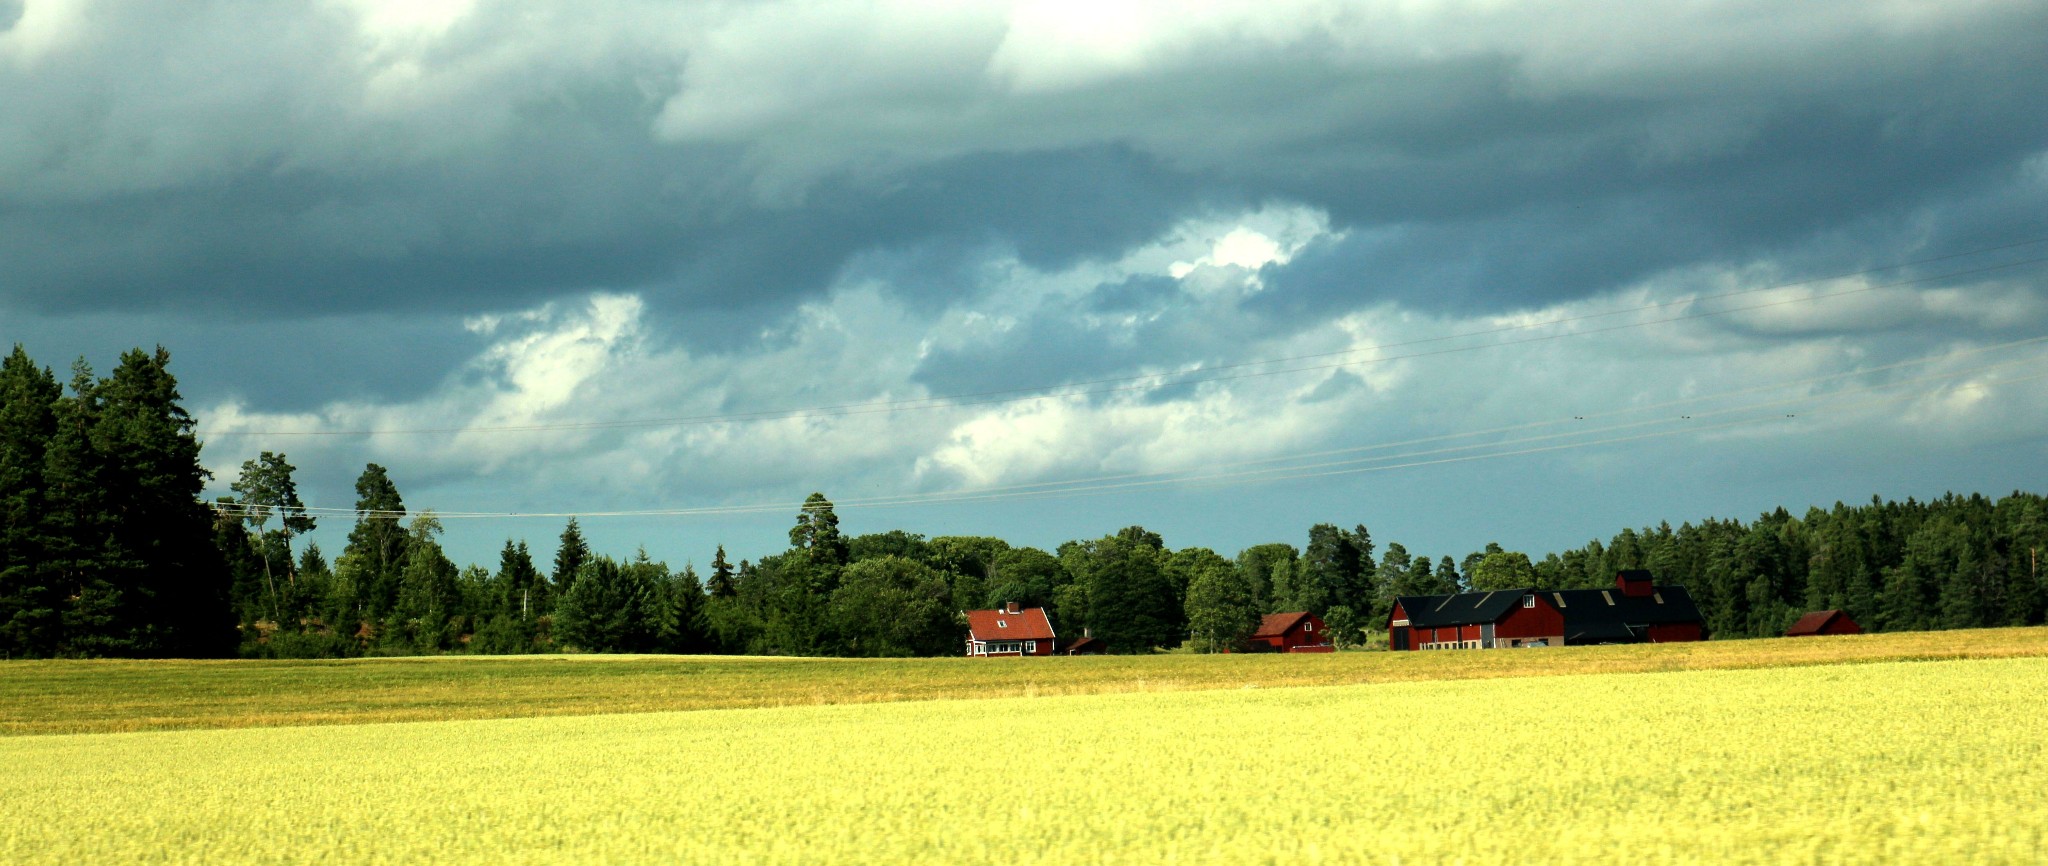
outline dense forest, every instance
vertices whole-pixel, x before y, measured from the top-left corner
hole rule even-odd
[[[439,543],[441,526],[431,513],[409,513],[389,471],[372,463],[357,478],[354,525],[337,557],[295,540],[313,529],[285,455],[268,452],[244,463],[226,496],[206,504],[199,444],[162,350],[128,352],[105,379],[78,362],[67,390],[17,346],[0,367],[0,657],[185,656],[326,657],[414,653],[655,652],[878,656],[958,654],[965,634],[961,610],[1015,601],[1048,608],[1062,634],[1089,629],[1115,652],[1229,648],[1243,641],[1261,613],[1305,609],[1321,615],[1341,641],[1365,642],[1398,595],[1517,587],[1574,588],[1606,585],[1618,569],[1649,568],[1660,583],[1689,586],[1717,638],[1777,635],[1804,610],[1841,608],[1872,631],[2040,624],[2048,598],[2038,561],[2048,542],[2048,503],[2038,494],[1947,496],[1929,502],[1872,500],[1869,504],[1634,529],[1538,560],[1494,544],[1460,557],[1423,555],[1391,541],[1382,551],[1365,526],[1313,525],[1303,544],[1259,543],[1228,557],[1204,547],[1171,548],[1160,535],[1136,526],[1048,551],[988,537],[927,537],[902,531],[846,536],[827,497],[814,493],[795,516],[786,551],[734,565],[720,546],[706,571],[592,551],[573,518],[539,562],[525,540],[507,540],[495,568],[452,563]]]

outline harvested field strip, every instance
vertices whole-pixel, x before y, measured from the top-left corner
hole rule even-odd
[[[530,717],[802,705],[1326,685],[1604,673],[1730,669],[1884,661],[2048,656],[2048,627],[1628,646],[1479,651],[1278,655],[879,660],[640,656],[441,657],[331,661],[0,661],[0,734],[12,735]]]
[[[2011,659],[1390,684],[1378,686],[1138,694],[406,724],[25,737],[0,740],[0,798],[10,813],[0,830],[0,861],[12,863],[261,862],[1230,863],[2040,863],[2048,835],[2048,659]]]

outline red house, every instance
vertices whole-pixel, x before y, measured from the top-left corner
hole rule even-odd
[[[1294,652],[1333,652],[1334,648],[1328,639],[1325,624],[1319,617],[1307,612],[1291,612],[1265,615],[1250,640],[1253,651]]]
[[[1786,636],[1852,635],[1862,633],[1862,628],[1845,613],[1839,610],[1825,610],[1805,614],[1786,632]]]
[[[966,644],[966,655],[972,657],[1003,656],[1053,656],[1056,635],[1043,608],[1020,609],[1016,602],[1008,602],[1001,610],[977,610],[965,612],[969,622],[969,634]]]

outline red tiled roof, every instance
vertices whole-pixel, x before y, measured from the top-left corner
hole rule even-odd
[[[1309,612],[1302,612],[1276,613],[1263,616],[1253,638],[1280,637],[1301,620],[1309,616]]]
[[[1841,610],[1827,610],[1806,613],[1786,632],[1786,636],[1795,636],[1819,634],[1835,617],[1841,615]]]
[[[981,641],[1008,640],[1050,640],[1056,637],[1043,608],[1026,608],[1014,614],[999,610],[975,610],[966,612],[969,622],[971,639]]]

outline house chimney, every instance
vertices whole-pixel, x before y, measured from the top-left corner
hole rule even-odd
[[[1020,612],[1018,602],[1012,601],[1007,601],[1005,604],[1005,614],[1016,614]]]

